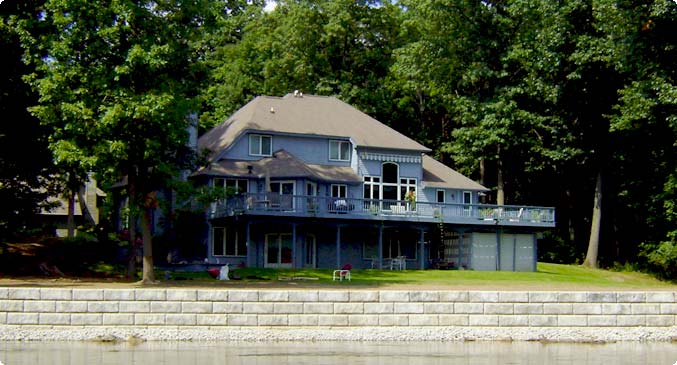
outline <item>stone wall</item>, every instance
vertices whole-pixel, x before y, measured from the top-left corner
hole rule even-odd
[[[0,326],[26,326],[42,328],[65,327],[131,326],[140,328],[243,327],[414,327],[445,326],[474,328],[489,327],[523,328],[624,327],[666,328],[676,325],[677,309],[675,292],[563,292],[481,291],[409,291],[367,290],[260,290],[156,289],[152,288],[120,289],[17,288],[0,288]]]

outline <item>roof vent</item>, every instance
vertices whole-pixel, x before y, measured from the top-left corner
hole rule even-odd
[[[274,107],[271,107],[270,109],[270,113],[273,114],[275,113],[275,111]]]
[[[295,98],[301,98],[303,97],[303,93],[298,90],[294,90],[294,94],[293,94]]]

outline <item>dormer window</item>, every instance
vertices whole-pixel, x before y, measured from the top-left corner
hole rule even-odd
[[[350,161],[351,155],[351,145],[349,141],[329,140],[329,159],[332,161]]]
[[[272,136],[268,135],[251,134],[249,137],[249,154],[253,156],[272,156]]]

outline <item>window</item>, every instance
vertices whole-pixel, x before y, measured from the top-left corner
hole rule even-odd
[[[338,198],[346,198],[347,196],[347,185],[341,184],[332,184],[331,187],[331,197]]]
[[[372,199],[377,200],[381,199],[380,190],[380,177],[376,177],[364,176],[364,188],[363,199]]]
[[[445,190],[438,189],[436,192],[436,202],[439,203],[445,203]]]
[[[351,145],[349,141],[345,141],[329,140],[329,159],[333,161],[350,161],[351,155]]]
[[[232,192],[241,193],[248,193],[248,180],[244,179],[234,179],[214,178],[214,187],[231,188]]]
[[[472,196],[471,192],[467,191],[464,191],[463,194],[463,204],[472,204]]]
[[[213,232],[212,237],[213,242],[212,251],[213,256],[246,256],[247,252],[246,248],[245,235],[240,232],[234,227],[213,227],[212,232]]]
[[[398,180],[399,172],[399,165],[392,163],[383,163],[382,168],[382,175],[384,183],[388,183],[397,184]]]
[[[417,201],[417,188],[416,179],[410,178],[401,178],[400,181],[400,191],[399,200],[405,200],[411,203]]]
[[[382,163],[382,187],[381,189],[382,199],[392,201],[400,200],[399,193],[399,165],[392,163]]]
[[[264,135],[253,134],[249,136],[249,154],[255,156],[272,156],[272,136]]]

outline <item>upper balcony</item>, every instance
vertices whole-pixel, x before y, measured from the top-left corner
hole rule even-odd
[[[384,220],[391,221],[441,223],[472,225],[530,227],[555,227],[555,209],[551,207],[517,206],[513,205],[457,204],[400,201],[396,200],[379,200],[290,195],[283,195],[272,193],[264,194],[241,194],[216,203],[210,213],[211,218],[217,218],[238,215],[247,215],[344,219]]]

